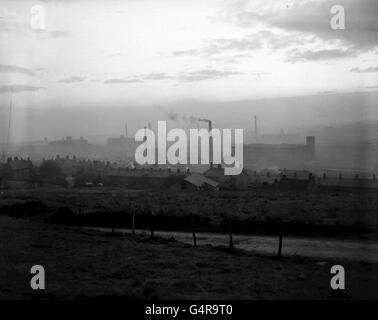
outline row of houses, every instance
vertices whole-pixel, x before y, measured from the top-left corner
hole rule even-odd
[[[300,189],[306,189],[310,190],[316,188],[334,188],[338,189],[342,188],[355,189],[378,189],[378,181],[375,174],[359,173],[355,173],[353,177],[349,174],[338,173],[337,177],[325,173],[318,175],[306,170],[289,170],[285,169],[279,170],[270,170],[266,169],[259,172],[247,170],[244,169],[240,175],[236,176],[224,176],[224,168],[218,167],[216,168],[211,168],[202,174],[194,173],[186,177],[183,184],[183,189],[220,189],[243,190],[253,188],[257,188],[265,186],[273,186],[278,188],[289,189],[295,188]]]
[[[183,190],[217,190],[221,189],[236,190],[243,190],[267,186],[276,186],[282,188],[313,188],[317,187],[326,188],[360,188],[378,189],[378,183],[375,174],[357,173],[338,173],[327,171],[316,174],[306,170],[265,169],[258,172],[245,169],[238,176],[225,175],[224,169],[221,165],[209,167],[201,173],[197,172],[191,172],[188,168],[149,166],[118,167],[116,163],[105,161],[80,160],[75,157],[58,157],[54,159],[44,160],[39,167],[34,167],[30,159],[9,158],[6,163],[0,165],[0,184],[2,188],[11,187],[17,187],[21,188],[35,186],[45,183],[58,184],[66,186],[115,186],[133,189],[144,189],[157,188]]]
[[[25,188],[31,186],[34,179],[34,175],[35,173],[33,164],[30,158],[24,159],[16,157],[14,158],[8,158],[5,163],[0,164],[0,188]]]

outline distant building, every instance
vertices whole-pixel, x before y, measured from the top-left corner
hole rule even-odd
[[[260,170],[264,168],[276,166],[280,168],[296,169],[304,167],[305,163],[315,160],[315,136],[306,136],[306,144],[250,144],[244,145],[244,167],[254,170]]]
[[[83,155],[87,155],[93,152],[93,147],[87,140],[82,137],[78,139],[74,139],[70,136],[67,136],[65,139],[61,140],[53,141],[49,142],[48,147],[51,153],[60,154]]]
[[[16,157],[14,158],[8,158],[6,163],[1,165],[0,172],[0,186],[3,188],[25,188],[29,187],[33,185],[33,165],[30,159],[20,159]]]
[[[203,173],[204,176],[215,181],[219,183],[219,188],[224,189],[234,189],[243,190],[248,189],[251,180],[249,175],[246,170],[243,169],[239,175],[225,175],[224,169],[221,165],[215,166],[217,167],[212,167]]]
[[[186,190],[217,190],[219,185],[219,183],[213,180],[206,177],[199,173],[193,173],[182,180],[181,185],[181,189]]]
[[[130,158],[134,158],[136,148],[137,148],[139,144],[134,139],[128,138],[124,136],[120,136],[119,138],[108,138],[106,144],[107,152],[109,155],[118,156],[122,156],[124,157],[125,155]]]
[[[49,142],[49,146],[56,147],[80,147],[88,145],[88,140],[87,140],[82,137],[79,138],[81,139],[73,139],[72,136],[67,136],[66,139],[54,141]]]
[[[16,157],[13,159],[9,158],[7,162],[8,177],[9,180],[24,181],[30,181],[32,177],[33,164],[32,163],[30,159],[25,160],[23,159],[19,159]]]
[[[151,167],[117,168],[111,167],[107,170],[105,172],[103,179],[104,185],[118,186],[133,189],[146,189],[161,188],[165,189],[170,187],[180,181],[189,174],[185,171],[181,171],[179,167],[174,170],[170,168],[167,169]]]

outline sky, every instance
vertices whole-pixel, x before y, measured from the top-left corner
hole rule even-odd
[[[378,90],[378,0],[303,0],[291,1],[269,0],[237,0],[233,1],[215,0],[91,0],[49,0],[42,1],[2,0],[0,6],[0,133],[4,136],[8,116],[7,112],[10,98],[16,111],[12,119],[15,139],[28,138],[38,139],[51,133],[56,136],[69,134],[66,122],[59,127],[59,121],[51,110],[70,110],[70,114],[85,121],[85,115],[77,110],[97,114],[90,126],[97,125],[103,127],[106,133],[112,133],[110,119],[107,125],[101,123],[105,110],[117,110],[130,107],[142,118],[144,108],[180,108],[180,102],[193,100],[209,103],[230,103],[230,116],[236,102],[246,100],[257,101],[301,96],[342,95],[346,102],[353,93],[369,94]],[[333,30],[330,25],[331,7],[336,4],[345,7],[345,30]],[[378,118],[375,99],[365,98],[365,118]],[[36,6],[44,11],[44,28],[35,29],[31,24]],[[50,126],[42,125],[41,120],[54,123]],[[42,118],[43,110],[48,111],[49,117]],[[352,111],[350,121],[356,115]],[[37,130],[39,125],[46,129]],[[32,117],[37,123],[30,123]],[[27,130],[34,128],[32,134]],[[314,105],[308,111],[313,112]]]

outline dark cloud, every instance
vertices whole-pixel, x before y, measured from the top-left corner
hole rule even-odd
[[[143,81],[137,78],[112,78],[114,79],[109,79],[104,81],[103,84],[121,84],[138,83]]]
[[[357,55],[357,51],[350,49],[339,49],[317,50],[306,50],[302,51],[295,49],[288,53],[287,61],[291,62],[312,61],[320,61],[329,60],[352,57]]]
[[[136,83],[143,82],[146,80],[163,80],[175,78],[166,73],[149,73],[151,74],[147,74],[130,77],[118,78],[109,79],[104,81],[103,83],[106,84],[118,84],[122,83],[126,84],[131,83]]]
[[[226,71],[213,70],[209,69],[203,69],[205,70],[193,71],[194,72],[181,73],[179,74],[178,79],[179,80],[187,82],[193,82],[206,80],[210,80],[228,77],[230,76],[242,74],[240,72]]]
[[[182,51],[177,51],[173,52],[173,56],[187,56],[200,55],[208,57],[210,56],[217,55],[231,51],[250,51],[262,48],[263,44],[263,41],[259,34],[255,34],[246,37],[240,38],[224,38],[216,39],[209,41],[203,48],[199,49],[186,50]]]
[[[0,73],[18,73],[25,74],[31,76],[35,75],[35,71],[22,67],[10,65],[6,65],[0,64]]]
[[[75,76],[71,76],[73,77],[69,77],[64,79],[59,80],[59,82],[64,83],[72,83],[81,82],[86,80],[86,77]]]
[[[19,92],[36,91],[37,91],[44,88],[40,87],[39,87],[24,85],[0,85],[0,94],[12,92],[15,93]]]
[[[325,40],[338,41],[347,46],[352,46],[357,49],[364,50],[370,50],[378,46],[378,4],[377,0],[340,0],[336,2],[325,0],[314,0],[310,1],[300,2],[293,3],[288,9],[284,6],[277,6],[258,12],[251,12],[247,10],[236,13],[237,19],[237,23],[242,26],[249,26],[257,23],[261,23],[270,27],[275,27],[282,30],[298,32],[315,35]],[[332,15],[330,11],[331,7],[336,4],[344,6],[346,14],[345,30],[333,30],[330,26],[330,22]]]
[[[237,38],[220,38],[211,40],[206,43],[203,48],[183,51],[177,51],[172,54],[175,56],[183,56],[185,55],[190,56],[194,54],[200,55],[209,58],[213,58],[217,56],[222,56],[227,59],[248,58],[253,51],[264,49],[276,50],[285,49],[289,47],[298,47],[313,43],[316,37],[312,35],[304,35],[296,33],[286,33],[267,30],[262,30],[250,34],[246,36]]]
[[[351,69],[350,72],[363,73],[373,73],[378,72],[378,65],[377,67],[373,67],[363,68],[356,67]]]
[[[170,79],[173,77],[165,73],[151,73],[143,76],[142,77],[143,79],[150,80],[161,80]]]
[[[170,75],[166,73],[153,73],[135,76],[131,77],[117,78],[110,79],[103,81],[103,84],[124,84],[137,83],[147,81],[169,80],[169,79],[187,82],[191,82],[207,80],[223,78],[234,75],[242,74],[243,73],[232,71],[224,71],[208,69],[196,71],[190,72],[182,72],[176,75]]]

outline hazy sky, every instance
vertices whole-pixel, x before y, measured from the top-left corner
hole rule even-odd
[[[233,1],[211,0],[131,0],[127,1],[105,0],[49,0],[42,1],[2,0],[0,6],[0,96],[1,108],[7,108],[12,91],[14,105],[18,108],[29,108],[28,114],[37,108],[72,108],[84,106],[94,108],[117,108],[129,105],[159,106],[187,99],[206,101],[231,101],[325,94],[378,91],[378,0],[344,0],[332,1],[312,0],[285,1],[273,0]],[[344,5],[346,12],[346,30],[331,30],[331,7],[335,4]],[[43,6],[45,14],[45,30],[31,29],[31,8],[35,5]],[[365,102],[373,109],[376,101]],[[5,126],[3,109],[0,125]]]

